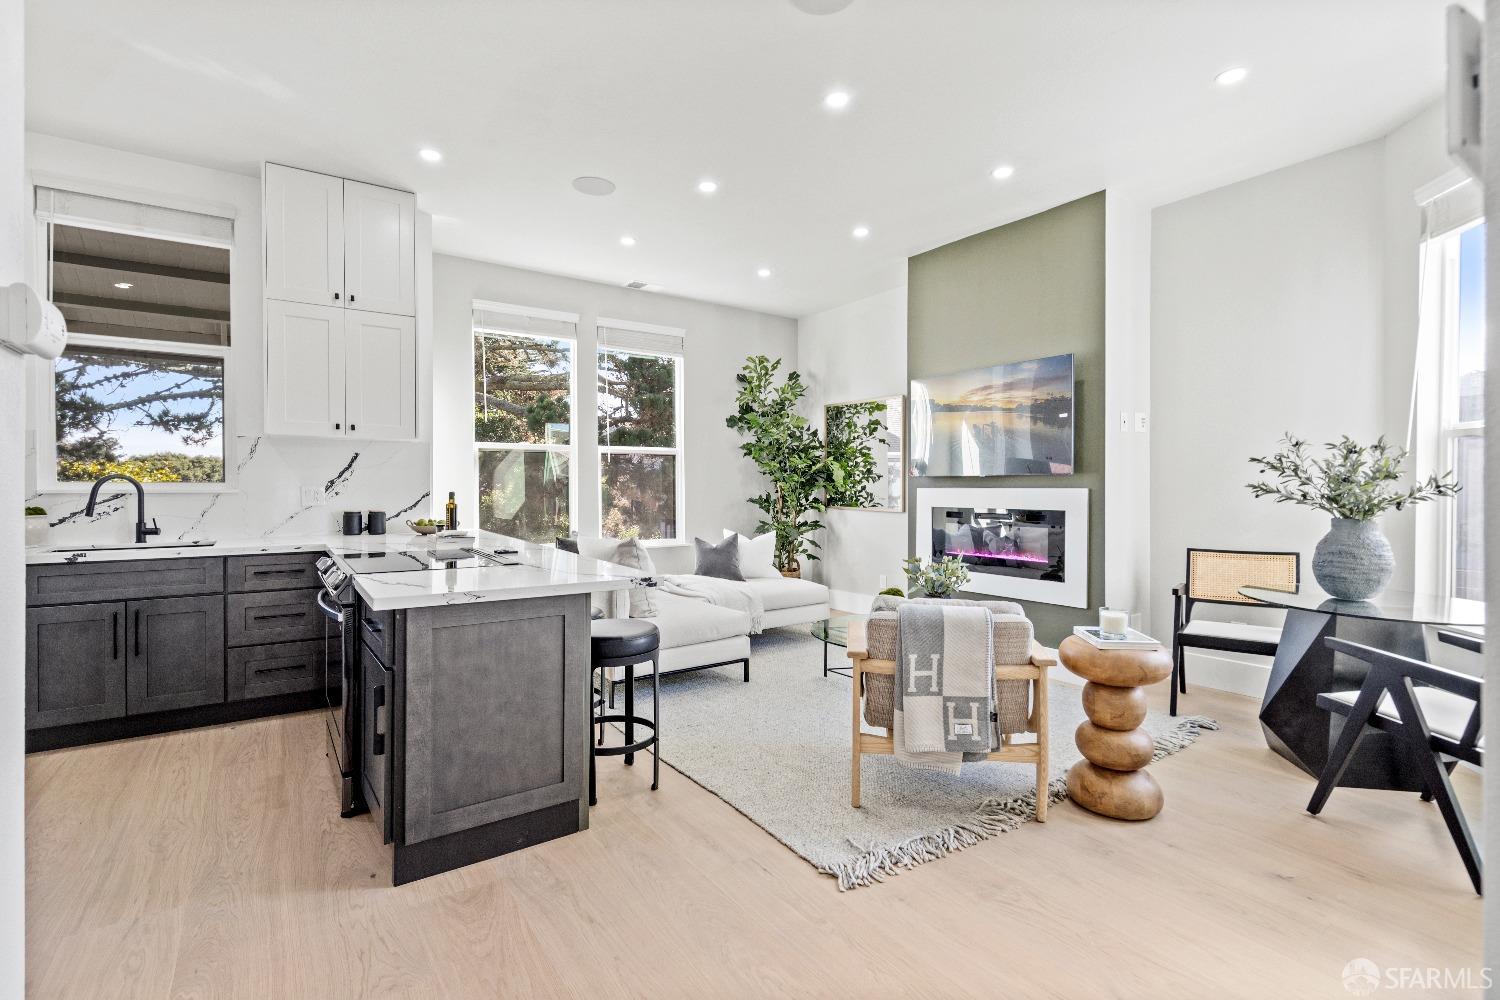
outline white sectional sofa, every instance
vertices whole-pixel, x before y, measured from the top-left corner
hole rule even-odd
[[[703,669],[718,666],[743,665],[744,679],[749,681],[752,650],[750,614],[655,588],[652,598],[658,613],[647,619],[657,626],[660,633],[659,667],[664,673]],[[761,630],[822,621],[829,616],[829,590],[821,584],[810,581],[777,577],[748,579],[741,585],[754,591],[763,605]],[[655,569],[655,578],[691,575],[695,568],[695,549],[691,543],[649,543],[645,545]],[[599,545],[591,540],[579,539],[580,546]]]

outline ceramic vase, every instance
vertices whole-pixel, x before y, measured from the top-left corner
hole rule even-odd
[[[1394,556],[1390,544],[1374,521],[1333,518],[1328,534],[1317,544],[1312,561],[1312,572],[1319,586],[1334,598],[1350,601],[1365,601],[1378,595],[1390,581],[1394,568]]]

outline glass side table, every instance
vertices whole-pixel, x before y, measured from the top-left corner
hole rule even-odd
[[[851,677],[851,670],[846,667],[829,667],[829,647],[847,648],[849,626],[851,622],[868,620],[866,615],[839,615],[813,624],[810,631],[813,637],[823,642],[823,673],[825,677],[832,673],[840,676]]]

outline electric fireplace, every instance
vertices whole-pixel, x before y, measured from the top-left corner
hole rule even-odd
[[[947,557],[960,559],[970,573],[969,592],[1080,607],[1087,607],[1088,490],[1082,489],[966,488],[962,489],[918,489],[918,554],[935,561]]]

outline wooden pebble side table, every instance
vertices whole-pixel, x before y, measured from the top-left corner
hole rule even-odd
[[[1161,811],[1164,799],[1160,786],[1143,768],[1151,761],[1155,744],[1150,734],[1140,727],[1148,709],[1143,686],[1159,682],[1171,673],[1171,662],[1164,650],[1099,649],[1077,636],[1067,636],[1059,647],[1059,660],[1070,671],[1086,680],[1081,700],[1088,720],[1079,725],[1074,740],[1085,758],[1067,771],[1067,790],[1072,801],[1092,812],[1119,819],[1136,821],[1151,819]]]

